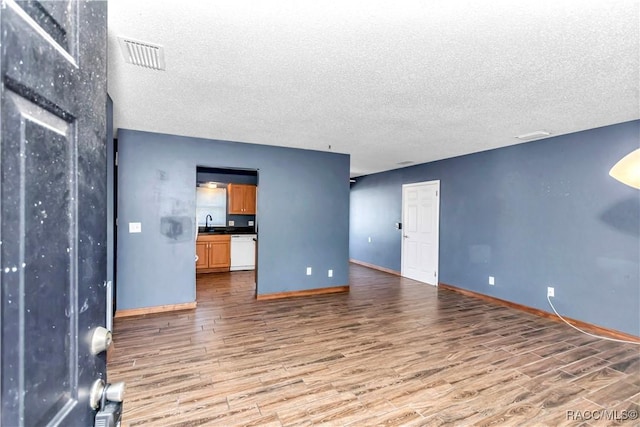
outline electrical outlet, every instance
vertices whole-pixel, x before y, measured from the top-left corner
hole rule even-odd
[[[547,296],[550,297],[554,297],[555,295],[554,288],[552,287],[548,287],[547,290]]]
[[[248,221],[248,226],[254,226],[254,221],[250,221],[252,220]]]
[[[141,223],[139,222],[130,222],[129,225],[129,233],[141,233]]]
[[[231,220],[228,221],[228,226],[233,226],[235,225],[235,221]]]
[[[312,275],[312,267],[307,267],[306,270],[306,275]]]
[[[334,270],[330,269],[328,271],[328,276],[329,278],[333,277],[333,271]]]
[[[495,285],[495,278],[493,276],[489,276],[488,284],[491,285]]]

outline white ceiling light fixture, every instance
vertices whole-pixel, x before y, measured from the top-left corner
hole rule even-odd
[[[220,188],[224,188],[224,185],[221,183],[210,181],[208,182],[202,182],[197,184],[198,187],[202,188],[215,189]]]
[[[551,135],[551,133],[547,131],[541,130],[540,131],[536,131],[528,133],[515,136],[515,138],[525,141],[530,140],[537,139],[549,136]]]
[[[166,66],[164,56],[164,50],[163,46],[158,45],[146,42],[139,41],[119,36],[118,39],[120,47],[126,62],[135,65],[156,70],[165,70]]]
[[[640,189],[640,148],[628,154],[616,163],[610,170],[609,175],[621,182],[636,189]]]

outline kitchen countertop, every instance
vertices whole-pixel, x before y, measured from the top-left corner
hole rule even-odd
[[[209,228],[202,227],[198,227],[198,234],[209,235],[232,235],[253,234],[257,234],[257,233],[254,227],[207,227]]]

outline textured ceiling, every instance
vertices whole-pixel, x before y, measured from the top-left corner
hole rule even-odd
[[[403,0],[371,1],[231,0],[227,1],[109,0],[109,92],[114,102],[114,127],[245,142],[351,153],[351,175],[355,176],[401,167],[398,163],[405,161],[421,163],[518,143],[514,136],[543,129],[557,135],[640,118],[640,0]],[[155,71],[126,63],[117,40],[118,35],[165,46],[166,71]]]

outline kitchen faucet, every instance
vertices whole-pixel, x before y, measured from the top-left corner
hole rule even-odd
[[[208,213],[205,219],[205,228],[206,228],[210,227],[208,226],[208,222],[209,220],[213,221],[212,216],[209,214]]]

